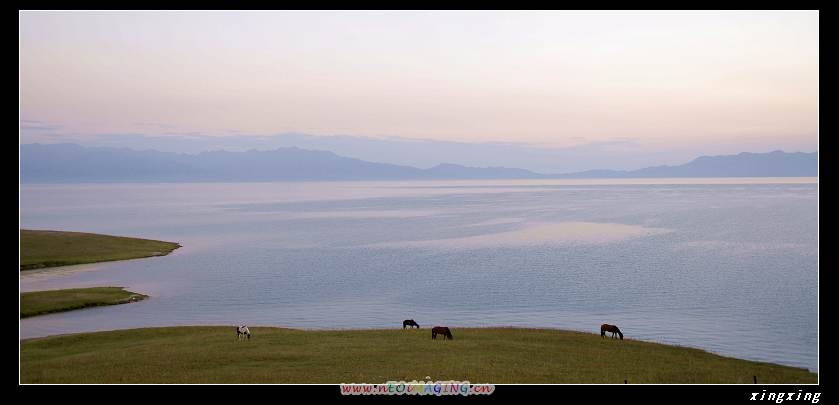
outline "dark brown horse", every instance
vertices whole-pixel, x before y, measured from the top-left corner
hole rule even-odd
[[[448,327],[447,327],[436,326],[432,328],[432,339],[436,339],[437,334],[439,334],[443,335],[443,339],[453,339],[452,333]]]
[[[411,327],[421,328],[419,327],[421,326],[412,319],[408,319],[403,321],[403,329],[410,326]]]
[[[604,338],[607,331],[612,333],[612,338],[615,338],[615,334],[619,335],[620,339],[623,340],[623,335],[619,328],[615,325],[606,324],[602,324],[601,327],[601,337]]]

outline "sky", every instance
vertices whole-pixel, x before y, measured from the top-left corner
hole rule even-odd
[[[528,153],[548,156],[538,170],[629,169],[659,164],[677,164],[697,155],[779,150],[818,151],[819,11],[729,12],[585,12],[373,12],[232,12],[25,12],[19,12],[20,142],[61,142],[170,149],[192,142],[192,152],[224,144],[226,149],[246,148],[259,138],[266,145],[285,144],[289,134],[303,134],[313,145],[333,146],[336,138],[360,140],[365,155],[377,156],[375,139],[410,154],[411,144],[471,146],[473,151],[499,149],[472,164],[494,165],[517,153],[525,168]],[[434,162],[434,147],[424,152],[428,165]]]

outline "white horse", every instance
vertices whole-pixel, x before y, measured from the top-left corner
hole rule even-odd
[[[247,326],[243,325],[237,327],[237,340],[240,340],[244,338],[250,339],[251,335],[251,334]]]

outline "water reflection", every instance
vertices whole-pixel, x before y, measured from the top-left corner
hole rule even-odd
[[[613,223],[575,222],[560,222],[558,223],[527,223],[520,229],[455,238],[390,242],[371,244],[365,247],[383,247],[397,248],[401,247],[470,249],[500,247],[520,247],[544,245],[577,244],[599,244],[671,232],[670,230],[658,228],[647,228],[642,226]],[[491,224],[495,225],[510,223],[503,221],[485,221],[481,224]]]

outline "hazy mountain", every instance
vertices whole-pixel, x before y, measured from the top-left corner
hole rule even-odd
[[[30,144],[21,146],[21,181],[38,182],[111,181],[240,181],[303,180],[377,180],[422,178],[422,171],[413,167],[374,163],[340,156],[330,152],[305,150],[292,147],[266,151],[229,152],[219,151],[188,154],[103,147],[85,147],[73,144]]]
[[[631,171],[593,170],[556,176],[564,178],[642,178],[665,177],[781,177],[818,176],[818,152],[808,153],[775,151],[768,153],[751,153],[745,152],[735,155],[713,156],[703,156],[683,165],[650,167]]]
[[[331,152],[307,150],[293,147],[264,151],[231,152],[219,151],[190,154],[104,147],[86,147],[73,144],[27,144],[21,146],[21,179],[25,182],[99,182],[256,181],[360,180],[474,179],[598,178],[656,177],[714,177],[817,176],[817,153],[787,153],[779,151],[764,154],[746,153],[725,156],[701,157],[681,166],[661,166],[629,171],[596,170],[566,174],[541,174],[522,169],[495,167],[478,168],[445,163],[428,169],[373,162],[339,156]]]
[[[454,163],[469,167],[497,166],[526,169],[539,173],[568,173],[591,169],[635,169],[657,164],[673,164],[685,162],[695,157],[682,151],[658,152],[643,152],[634,139],[615,139],[585,142],[576,145],[545,147],[525,143],[507,142],[471,142],[393,137],[378,138],[344,135],[314,135],[289,133],[261,136],[244,134],[211,136],[198,134],[182,135],[172,133],[164,135],[118,134],[81,135],[77,134],[31,135],[22,129],[22,143],[73,143],[94,147],[110,147],[194,154],[207,151],[220,150],[239,152],[251,150],[268,151],[280,148],[296,147],[308,150],[330,151],[338,155],[367,161],[409,166],[426,169],[445,163]],[[627,153],[633,149],[638,153]]]

